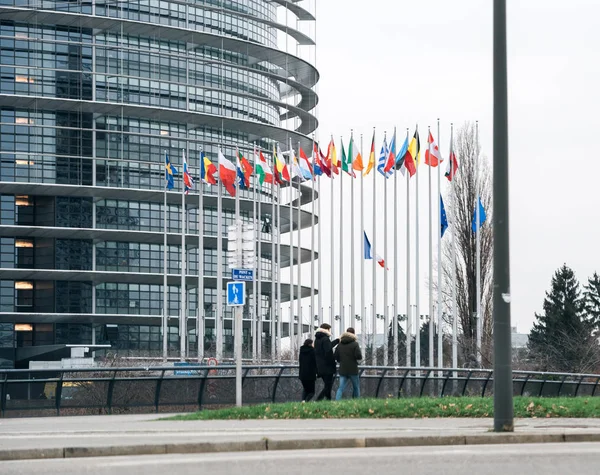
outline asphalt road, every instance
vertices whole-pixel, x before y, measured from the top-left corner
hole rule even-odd
[[[197,455],[178,455],[90,458],[0,462],[0,474],[7,475],[27,474],[32,475],[40,474],[139,475],[180,475],[206,473],[213,475],[224,474],[265,475],[274,474],[299,475],[328,473],[385,474],[389,473],[447,475],[525,474],[530,475],[568,474],[573,473],[580,475],[599,473],[600,459],[600,443],[563,443],[559,444],[541,444],[396,448],[316,450],[232,453]]]

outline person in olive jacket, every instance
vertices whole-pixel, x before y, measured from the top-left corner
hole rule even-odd
[[[315,352],[312,339],[306,339],[299,352],[299,378],[301,381],[303,388],[302,397],[302,401],[309,402],[315,394],[315,384],[317,377],[317,366]]]
[[[352,382],[353,390],[352,398],[360,398],[360,387],[358,363],[362,358],[361,350],[356,337],[354,328],[350,327],[340,336],[340,342],[335,351],[335,359],[340,363],[339,370],[340,381],[336,396],[336,400],[341,400],[343,392],[349,380]]]
[[[319,377],[323,379],[324,386],[323,389],[316,399],[318,401],[324,399],[331,400],[331,393],[336,370],[336,363],[334,358],[333,349],[339,342],[339,338],[333,341],[330,340],[331,334],[331,325],[323,323],[315,333],[315,352],[317,367],[317,373]]]

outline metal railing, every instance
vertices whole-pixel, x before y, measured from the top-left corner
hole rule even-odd
[[[0,370],[0,416],[24,416],[127,413],[144,412],[177,412],[200,410],[206,407],[219,407],[232,405],[235,401],[235,367],[227,365],[213,367],[203,366],[107,368],[90,368],[55,370]],[[414,368],[381,366],[362,366],[360,370],[362,396],[378,398],[469,396],[485,397],[493,394],[493,369]],[[297,365],[245,365],[243,369],[243,401],[247,404],[294,401],[300,401],[301,390]],[[551,373],[527,371],[513,371],[513,391],[514,395],[547,397],[554,396],[595,396],[600,382],[600,374]]]

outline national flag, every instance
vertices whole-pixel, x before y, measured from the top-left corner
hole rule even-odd
[[[425,153],[425,163],[431,167],[435,167],[439,165],[443,160],[439,148],[432,135],[429,130],[428,139],[428,149]]]
[[[298,162],[297,158],[293,149],[291,146],[291,139],[290,142],[290,148],[288,152],[288,156],[289,164],[291,172],[291,180],[293,181],[295,177],[302,181],[304,180],[303,175]]]
[[[384,171],[388,176],[393,174],[392,170],[393,170],[396,163],[396,129],[394,129],[394,134],[391,141],[389,146],[387,159],[384,166]]]
[[[215,166],[205,154],[202,149],[200,152],[200,159],[201,181],[210,185],[216,185],[216,179],[214,175],[217,171],[217,169]]]
[[[445,170],[445,175],[448,180],[451,181],[454,179],[455,175],[458,170],[458,162],[455,154],[453,149],[453,145],[451,143],[451,150],[450,148],[449,158],[446,171]]]
[[[236,168],[232,162],[225,157],[219,148],[218,154],[219,168],[219,178],[221,182],[232,197],[235,197],[236,193],[236,189],[235,185],[236,179]]]
[[[280,149],[278,143],[276,147],[274,146],[273,156],[274,155],[275,170],[276,170],[278,178],[278,182],[281,184],[285,181],[289,182],[291,178],[290,179],[290,174],[286,164],[283,159],[283,155]]]
[[[332,136],[329,144],[327,156],[332,170],[335,174],[339,174],[339,169],[342,167],[338,159],[334,141]]]
[[[349,175],[354,176],[354,175],[351,164],[351,160],[347,154],[346,153],[345,148],[343,143],[343,139],[341,139],[341,164],[342,170],[349,174]]]
[[[349,149],[349,155],[352,162],[352,169],[361,172],[364,170],[364,164],[363,166],[362,156],[352,137],[351,138]]]
[[[368,175],[375,165],[375,132],[373,132],[373,136],[372,141],[367,168],[364,174],[364,176]]]
[[[253,167],[238,148],[237,151],[237,174],[239,182],[240,189],[247,190],[250,186],[250,178],[253,171]]]
[[[409,173],[411,177],[415,175],[419,164],[420,158],[420,142],[418,132],[418,130],[416,130],[410,143],[406,155],[405,153],[404,165],[406,169]]]
[[[377,254],[375,253],[374,255],[372,247],[365,232],[364,233],[364,259],[369,260],[375,258],[380,266],[385,269],[385,262],[383,258]]]
[[[185,150],[183,153],[183,175],[184,193],[189,195],[189,191],[194,189],[194,181],[190,173],[189,172],[188,166],[185,154]]]
[[[385,168],[389,154],[389,151],[387,143],[385,136],[380,153],[378,159],[377,165],[377,169],[383,176],[387,178],[387,173],[385,172]]]
[[[448,221],[442,196],[440,193],[440,214],[441,232],[441,236],[442,238],[444,234],[448,227]]]
[[[165,173],[166,187],[170,190],[174,188],[174,178],[178,173],[177,169],[171,164],[168,154],[165,151]]]
[[[408,134],[407,132],[407,135],[400,151],[396,156],[396,158],[395,169],[401,171],[404,176],[406,171],[404,165],[405,156],[408,150],[409,145]]]
[[[315,177],[320,176],[324,173],[319,155],[319,150],[317,142],[313,142],[312,160],[312,164]]]
[[[261,186],[266,182],[272,184],[274,183],[273,177],[273,173],[269,165],[262,152],[262,151],[257,152],[255,147],[254,152],[255,171]]]
[[[308,180],[313,180],[313,169],[311,164],[302,148],[299,148],[300,162],[300,169],[304,178]]]
[[[477,210],[474,211],[474,213],[472,221],[472,230],[474,233],[485,223],[486,219],[487,218],[486,213],[481,201],[480,196],[478,200],[479,212],[479,226],[477,226]]]
[[[323,153],[319,145],[319,163],[322,170],[324,174],[328,176],[330,178],[332,178],[332,171],[327,159],[327,158]]]

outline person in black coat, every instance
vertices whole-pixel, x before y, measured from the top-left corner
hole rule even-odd
[[[324,387],[316,400],[326,399],[331,400],[331,392],[336,371],[336,362],[334,358],[333,348],[339,343],[339,339],[332,341],[330,340],[331,334],[330,330],[331,328],[330,324],[323,323],[315,333],[315,352],[317,367],[317,373],[319,377],[323,379]]]
[[[302,397],[302,401],[309,402],[315,394],[315,384],[317,377],[317,366],[315,352],[312,339],[306,339],[299,352],[299,378],[301,381],[303,388]]]

